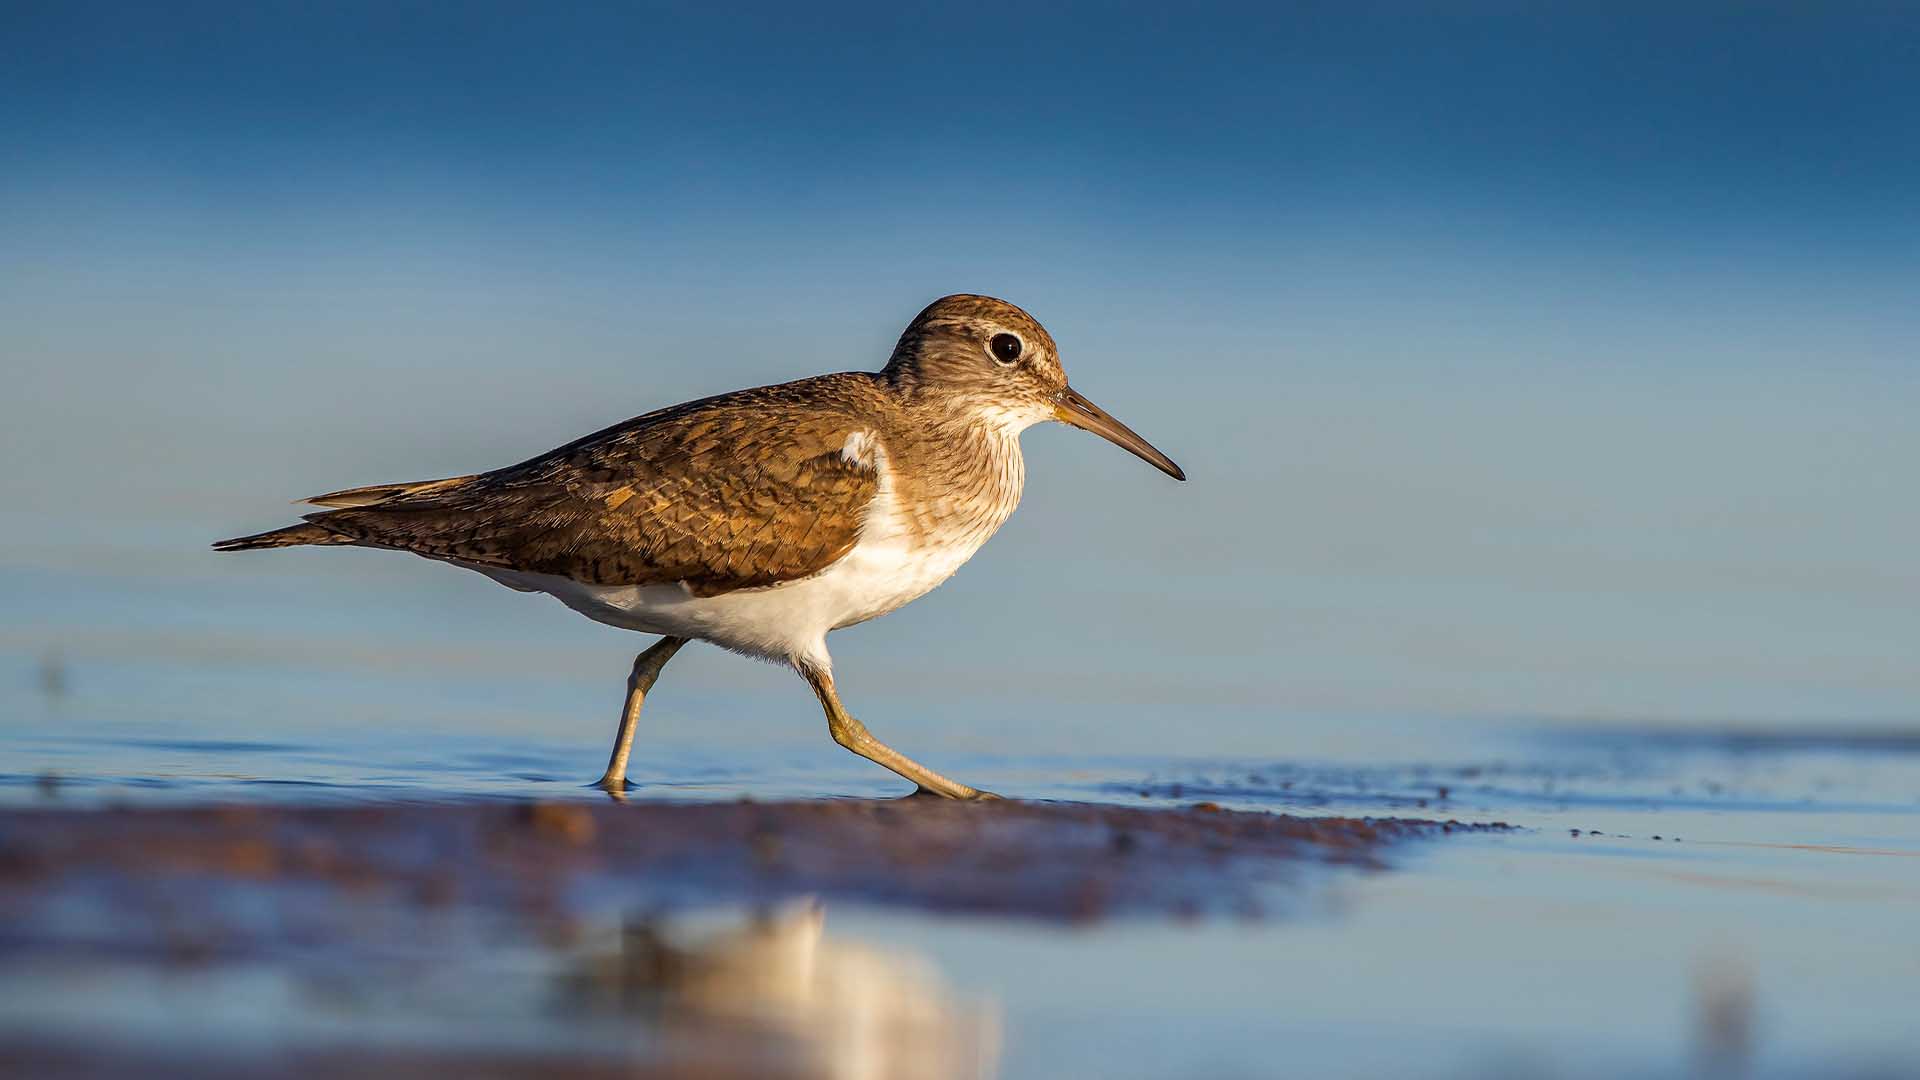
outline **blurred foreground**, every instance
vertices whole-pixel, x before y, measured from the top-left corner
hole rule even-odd
[[[978,806],[914,801],[622,806],[543,804],[11,813],[0,845],[0,899],[12,915],[5,953],[12,1023],[0,1030],[0,1057],[38,1070],[92,1069],[330,1073],[347,1066],[381,1072],[541,1075],[556,1069],[755,1076],[953,1077],[990,1074],[998,1059],[997,1015],[988,1001],[955,995],[921,955],[824,935],[821,899],[1049,922],[1084,922],[1115,914],[1194,917],[1213,910],[1254,918],[1297,862],[1375,865],[1375,851],[1388,840],[1455,827],[1234,813],[1006,804]],[[699,934],[688,923],[714,923],[714,910],[752,913]]]
[[[626,806],[581,786],[579,750],[529,737],[486,755],[443,733],[329,743],[325,732],[289,732],[284,742],[42,730],[7,732],[6,760],[42,766],[1,776],[0,1066],[23,1073],[458,1072],[463,1075],[943,1076],[1908,1076],[1920,1073],[1920,1035],[1908,1021],[1920,984],[1920,741],[1898,733],[1538,731],[1461,723],[1372,730],[1348,753],[1323,732],[1313,761],[1006,758],[948,753],[942,761],[1002,791],[1057,800],[973,806],[890,800],[887,774],[777,745],[715,758],[654,744]],[[752,792],[813,796],[801,802],[754,802]]]

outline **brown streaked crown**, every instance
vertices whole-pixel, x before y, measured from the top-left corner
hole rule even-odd
[[[1039,322],[1021,308],[1000,299],[974,294],[955,294],[936,300],[916,316],[902,334],[882,375],[908,398],[933,392],[958,401],[994,407],[1047,409],[1068,383],[1053,338]],[[994,354],[995,338],[1009,334],[1020,343],[1019,354],[1010,361]]]

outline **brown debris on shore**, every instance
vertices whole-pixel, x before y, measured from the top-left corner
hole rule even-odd
[[[373,890],[431,905],[460,902],[492,908],[547,904],[568,888],[622,896],[629,906],[665,909],[690,903],[757,903],[800,893],[853,902],[1060,920],[1151,914],[1258,913],[1258,887],[1305,861],[1375,866],[1389,841],[1482,826],[1400,819],[1306,818],[1222,810],[1211,804],[1176,810],[1051,803],[962,804],[912,800],[705,804],[484,803],[363,807],[231,807],[121,811],[28,810],[0,813],[0,897],[11,907],[52,879],[118,881],[117,895],[171,879],[322,886],[354,892]]]
[[[1067,923],[1115,916],[1260,918],[1299,893],[1297,875],[1320,864],[1380,866],[1383,846],[1400,839],[1495,826],[1392,819],[1307,818],[1229,811],[1209,802],[1183,809],[1016,802],[970,804],[914,800],[710,804],[542,802],[0,811],[0,986],[1,1072],[26,1074],[379,1075],[794,1076],[886,1075],[935,1078],[991,1075],[1000,1037],[993,1007],[946,986],[919,958],[823,932],[824,911],[843,904]],[[718,937],[686,940],[683,923],[745,909]],[[285,996],[262,1012],[249,1003],[258,985]],[[88,994],[42,994],[36,986],[86,984]],[[369,1025],[387,1033],[376,1043],[340,1035]]]

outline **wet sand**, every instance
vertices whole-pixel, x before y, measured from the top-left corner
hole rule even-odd
[[[618,893],[640,908],[765,902],[796,894],[925,910],[1065,920],[1124,915],[1261,915],[1260,891],[1304,861],[1379,867],[1385,846],[1396,841],[1505,826],[1397,818],[1304,817],[1224,810],[1211,802],[1174,810],[1063,803],[954,804],[935,799],[594,805],[543,802],[341,808],[253,805],[191,809],[17,810],[0,813],[0,897],[11,912],[31,911],[46,896],[78,891],[123,911],[101,921],[101,946],[199,954],[248,946],[198,922],[198,906],[154,918],[157,896],[182,887],[203,890],[210,899],[231,888],[249,890],[269,904],[283,891],[325,889],[427,907],[461,904],[533,916],[556,914],[563,896],[584,892]],[[11,950],[58,944],[27,919],[6,934]]]
[[[1901,732],[1552,730],[1447,724],[1327,728],[1319,755],[1233,759],[936,755],[962,774],[1025,800],[981,806],[895,799],[889,774],[775,741],[720,755],[701,733],[651,742],[630,802],[615,805],[576,775],[598,746],[490,732],[211,727],[195,709],[132,729],[76,720],[63,709],[0,736],[0,1075],[327,1074],[953,1077],[1162,1076],[1882,1077],[1916,1075],[1920,1042],[1907,1018],[1920,978],[1912,912],[1920,909],[1920,753]]]
[[[1263,918],[1276,894],[1318,865],[1381,868],[1393,843],[1505,826],[1407,819],[1315,818],[1226,810],[1207,802],[1175,810],[1034,801],[972,804],[909,799],[705,804],[522,802],[344,807],[241,805],[208,808],[28,809],[0,812],[0,965],[16,976],[91,970],[112,984],[268,970],[310,992],[367,995],[369,974],[391,969],[412,984],[453,981],[517,951],[535,950],[553,970],[537,982],[564,1011],[642,1016],[656,1044],[647,1049],[560,1038],[494,1045],[487,1039],[402,1038],[383,1048],[351,1034],[194,1045],[129,1039],[124,1015],[102,1025],[109,1039],[13,1030],[0,1037],[0,1067],[22,1074],[147,1071],[159,1063],[200,1072],[457,1072],[464,1075],[531,1075],[563,1067],[578,1075],[779,1075],[844,1074],[840,1061],[781,1052],[782,1026],[761,1015],[765,985],[800,946],[811,976],[858,948],[822,940],[823,911],[840,903],[1075,924],[1107,918]],[[939,1076],[991,1071],[991,1024],[943,1003],[874,1044],[880,1053],[949,1040],[952,1052],[904,1074]],[[745,912],[715,939],[694,946],[676,940],[677,915],[719,908]],[[898,960],[870,951],[845,980],[863,995],[897,983]],[[444,988],[396,1007],[425,1016],[477,1007]],[[799,1005],[775,992],[775,1018],[836,1008],[810,981]],[[939,1001],[943,992],[922,987],[905,999]]]

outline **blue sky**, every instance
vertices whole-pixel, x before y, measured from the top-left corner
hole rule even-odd
[[[197,542],[280,523],[285,497],[349,484],[459,473],[510,462],[615,420],[697,394],[878,363],[907,317],[945,291],[987,291],[1027,306],[1055,332],[1077,385],[1178,458],[1195,480],[1177,487],[1112,448],[1063,430],[1029,435],[1029,504],[976,564],[928,601],[835,643],[843,667],[961,673],[998,665],[1015,687],[1061,669],[1144,724],[1167,702],[1207,700],[1269,716],[1312,711],[1521,714],[1672,720],[1910,718],[1920,711],[1920,518],[1910,490],[1920,451],[1920,12],[1908,5],[1434,5],[1348,3],[1243,7],[622,7],[9,4],[0,18],[0,348],[14,391],[1,406],[13,572],[185,575],[211,589],[280,572],[330,582],[361,633],[402,633],[391,589],[439,570],[369,553],[288,553],[277,565],[217,563]],[[442,599],[492,618],[534,602],[456,578]],[[22,591],[11,639],[31,648],[60,591]],[[537,631],[617,652],[625,640],[552,614]],[[160,604],[138,615],[155,635],[184,632]]]

